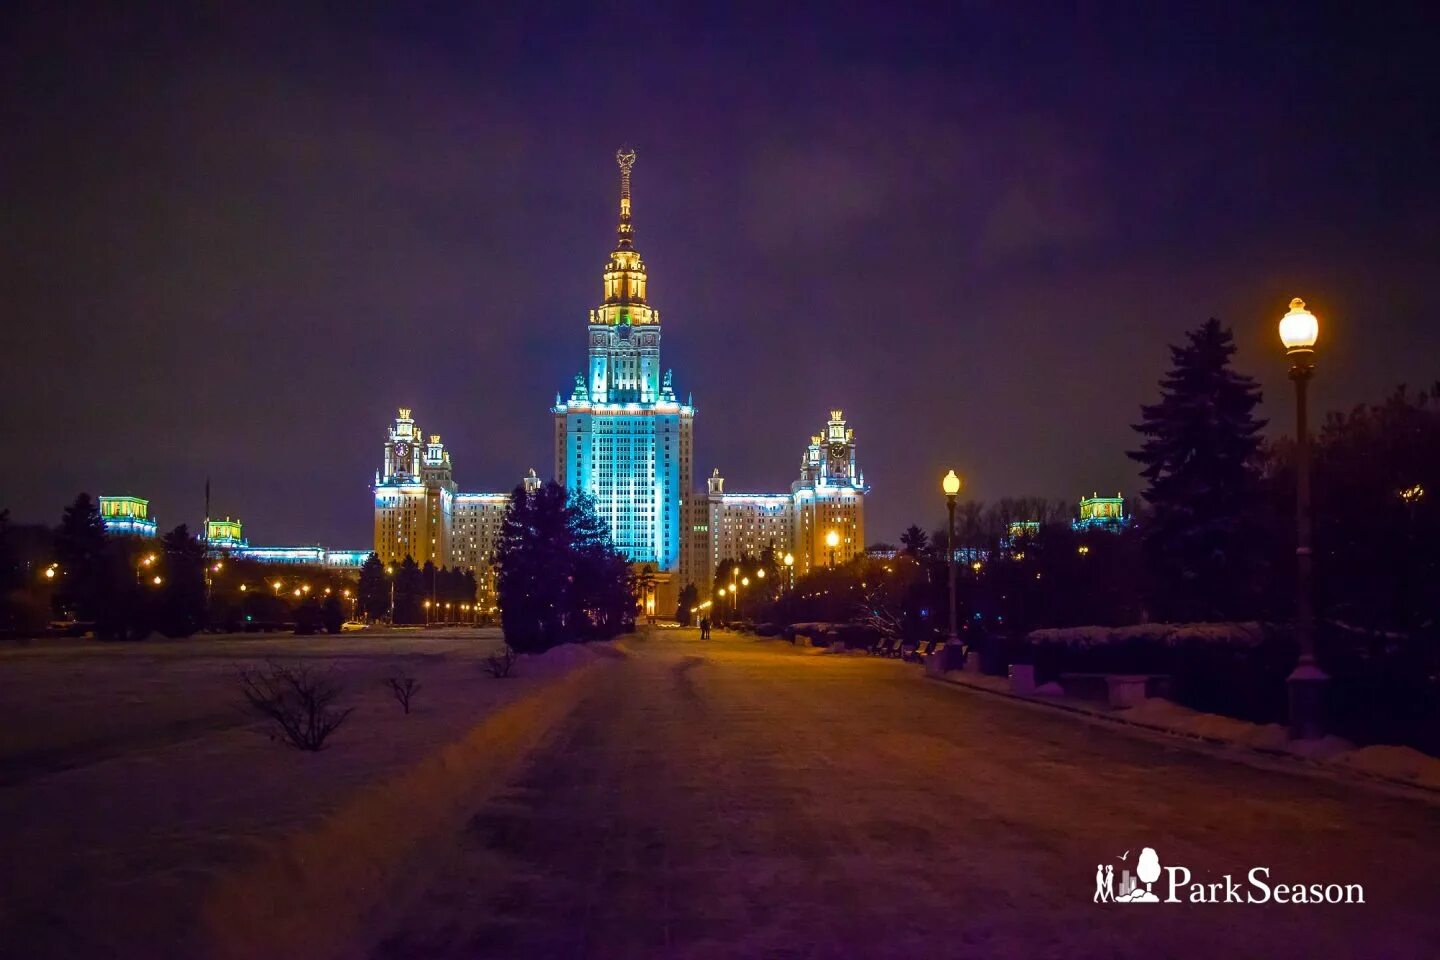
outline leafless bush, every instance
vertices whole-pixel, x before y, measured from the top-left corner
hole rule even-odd
[[[417,679],[401,670],[396,670],[386,681],[394,697],[402,707],[405,714],[409,715],[411,708],[411,700],[420,687]]]
[[[517,656],[512,648],[507,644],[501,653],[487,656],[483,662],[484,669],[495,679],[509,677],[517,660]]]
[[[265,668],[244,668],[239,671],[238,678],[245,701],[254,712],[271,721],[279,730],[284,741],[299,750],[320,751],[329,736],[340,727],[354,708],[339,709],[335,704],[343,690],[330,673],[317,671],[306,665],[290,666],[268,662]]]

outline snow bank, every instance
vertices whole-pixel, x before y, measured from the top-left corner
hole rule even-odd
[[[1115,714],[1123,719],[1162,728],[1169,731],[1269,751],[1277,751],[1332,765],[1339,765],[1368,774],[1440,790],[1440,759],[1409,747],[1380,745],[1357,748],[1348,740],[1332,735],[1313,740],[1291,740],[1285,727],[1278,724],[1254,724],[1228,717],[1195,711],[1163,699],[1151,699]]]
[[[1235,646],[1257,646],[1265,640],[1265,629],[1262,624],[1254,622],[1236,623],[1223,622],[1182,624],[1152,623],[1129,625],[1120,627],[1090,626],[1042,629],[1030,632],[1026,637],[1031,644],[1063,646],[1074,649],[1083,649],[1123,643],[1158,643],[1170,646],[1193,642],[1223,644]]]
[[[1400,746],[1376,745],[1352,750],[1339,754],[1332,758],[1334,762],[1374,775],[1412,782],[1436,790],[1440,790],[1440,760],[1412,748]]]

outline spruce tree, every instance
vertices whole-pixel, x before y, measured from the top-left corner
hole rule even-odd
[[[1161,382],[1160,402],[1142,407],[1142,422],[1133,427],[1145,438],[1140,449],[1127,455],[1144,465],[1141,472],[1148,484],[1143,494],[1154,514],[1143,532],[1151,615],[1166,620],[1228,619],[1253,615],[1256,605],[1257,564],[1261,553],[1253,523],[1258,481],[1259,430],[1265,425],[1253,413],[1262,396],[1254,380],[1235,372],[1229,364],[1236,350],[1231,332],[1213,318],[1187,335],[1187,343],[1171,348],[1173,367]]]
[[[358,606],[362,615],[370,619],[380,619],[389,614],[390,595],[384,567],[376,553],[372,552],[361,566],[357,590]]]
[[[55,550],[59,579],[55,593],[56,613],[63,615],[68,614],[81,621],[94,621],[99,617],[102,600],[109,577],[106,532],[98,507],[89,494],[81,492],[64,511],[55,539]]]
[[[181,524],[161,538],[161,563],[157,575],[162,575],[162,585],[156,600],[158,604],[154,625],[166,636],[171,638],[188,637],[204,626],[206,596],[204,548],[196,538],[190,535],[187,525]]]
[[[423,609],[421,605],[424,592],[421,570],[412,557],[407,554],[396,572],[394,617],[396,624],[415,624],[423,621]]]

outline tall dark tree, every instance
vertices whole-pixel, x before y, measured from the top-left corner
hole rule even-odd
[[[628,564],[613,544],[608,527],[595,510],[593,501],[587,494],[578,493],[567,496],[565,512],[568,545],[572,566],[572,577],[567,624],[573,639],[604,639],[633,628],[638,594],[651,587],[648,583],[636,590],[631,584]],[[648,573],[641,576],[654,577],[653,569],[647,567]]]
[[[384,566],[376,553],[372,552],[361,566],[357,588],[358,607],[362,616],[372,620],[380,619],[389,615],[390,594]]]
[[[694,583],[689,583],[680,591],[675,617],[682,626],[691,626],[695,619],[695,615],[692,611],[697,605],[699,601],[699,594],[698,589]]]
[[[341,599],[333,593],[325,597],[321,606],[320,615],[321,624],[327,633],[338,634],[342,632],[345,619],[345,615]]]
[[[910,525],[900,537],[903,553],[917,559],[922,558],[928,550],[930,539],[923,529],[915,525]]]
[[[422,603],[422,609],[425,601],[440,601],[439,586],[440,573],[432,561],[427,560],[421,568],[421,581],[423,594]]]
[[[423,612],[422,601],[425,595],[423,578],[420,568],[408,553],[395,573],[394,596],[394,615],[396,624],[417,624],[423,622]]]
[[[82,492],[64,511],[60,525],[56,532],[55,549],[59,582],[55,591],[56,612],[83,621],[94,621],[99,617],[111,565],[107,553],[107,536],[98,507],[89,494]]]
[[[1187,343],[1171,348],[1173,367],[1161,382],[1161,401],[1142,407],[1142,422],[1134,427],[1145,440],[1129,456],[1144,465],[1141,472],[1148,484],[1144,494],[1154,512],[1143,538],[1151,612],[1159,618],[1177,620],[1225,619],[1254,615],[1257,602],[1257,566],[1263,551],[1253,534],[1258,478],[1259,432],[1263,425],[1253,414],[1262,396],[1255,382],[1230,368],[1235,348],[1232,333],[1213,318],[1187,335]]]
[[[582,495],[571,496],[557,484],[547,483],[532,494],[519,487],[514,491],[501,532],[497,552],[497,582],[502,623],[508,643],[520,651],[544,650],[560,642],[612,636],[633,626],[635,600],[629,585],[629,567],[612,545],[607,527],[597,516],[589,499]]]
[[[529,494],[522,485],[514,489],[497,544],[497,584],[502,626],[507,642],[519,651],[542,651],[562,641],[572,571],[566,517],[566,496],[563,488],[552,482]]]
[[[203,545],[191,535],[186,525],[181,524],[162,537],[156,575],[161,576],[162,582],[156,596],[155,627],[165,636],[173,638],[190,636],[204,625],[206,594]]]

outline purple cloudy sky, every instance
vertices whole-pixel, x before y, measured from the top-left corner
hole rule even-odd
[[[147,495],[163,526],[200,519],[205,476],[214,477],[216,512],[241,516],[252,542],[368,546],[371,479],[392,409],[404,404],[450,444],[463,489],[509,489],[528,466],[551,471],[550,402],[583,365],[584,327],[614,235],[617,145],[636,145],[636,235],[666,327],[665,362],[697,404],[697,474],[720,465],[732,489],[787,489],[806,439],[835,405],[852,417],[872,494],[868,539],[894,539],[907,522],[940,518],[939,475],[954,464],[979,498],[1138,489],[1130,428],[1183,332],[1213,314],[1236,328],[1240,367],[1263,381],[1266,417],[1287,425],[1292,411],[1274,325],[1292,295],[1306,296],[1324,323],[1317,401],[1324,410],[1380,397],[1393,383],[1430,384],[1440,373],[1433,273],[1440,249],[1434,13],[1416,5],[979,4],[653,4],[583,7],[537,4],[203,4],[9,4],[0,16],[1,305],[6,343],[0,403],[10,444],[0,497],[18,519],[52,521],[77,490]]]

